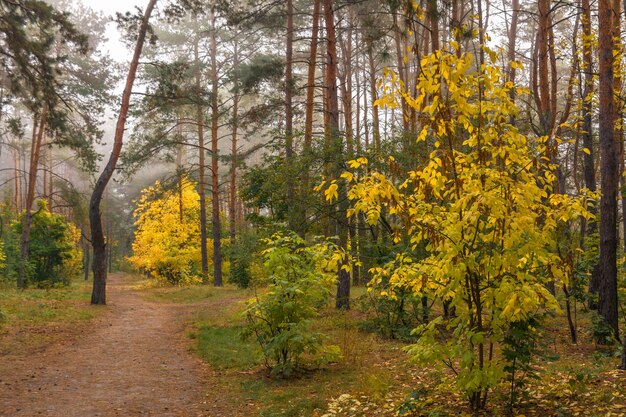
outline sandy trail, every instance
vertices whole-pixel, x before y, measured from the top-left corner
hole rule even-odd
[[[44,351],[27,356],[15,356],[0,358],[0,416],[48,416],[52,417],[131,416],[182,416],[189,417],[210,415],[204,394],[207,390],[208,373],[205,364],[188,352],[183,332],[186,313],[185,306],[148,302],[131,289],[129,282],[122,273],[109,276],[108,291],[108,313],[101,319],[95,320],[92,326],[76,334],[69,343],[54,345]]]

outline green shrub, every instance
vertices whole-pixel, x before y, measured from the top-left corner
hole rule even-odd
[[[270,273],[270,282],[268,290],[250,301],[244,313],[247,323],[243,333],[245,338],[255,338],[262,350],[267,365],[273,375],[288,377],[302,366],[304,355],[309,355],[309,359],[314,362],[322,362],[338,356],[338,347],[324,346],[325,336],[312,328],[312,321],[319,315],[319,309],[328,304],[335,276],[332,266],[337,264],[337,256],[331,245],[325,243],[307,246],[303,240],[294,234],[284,235],[277,234],[266,240],[269,248],[264,251],[265,267]]]
[[[62,215],[53,213],[48,210],[45,200],[38,200],[39,209],[32,214],[32,219],[29,242],[29,258],[27,268],[28,280],[37,286],[46,288],[68,284],[71,277],[81,270],[82,264],[82,251],[77,243],[80,239],[80,231]],[[7,268],[11,270],[9,275],[15,275],[19,267],[20,255],[19,237],[21,236],[23,228],[22,216],[12,224],[11,231],[7,237],[7,251],[8,257]]]
[[[251,286],[252,276],[251,267],[257,256],[256,252],[258,248],[258,237],[253,233],[246,233],[238,235],[236,242],[230,248],[230,267],[229,282],[234,284],[241,288],[247,288]]]

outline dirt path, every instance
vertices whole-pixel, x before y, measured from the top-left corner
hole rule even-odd
[[[108,286],[109,313],[95,322],[93,327],[77,333],[72,341],[50,347],[45,351],[31,355],[0,358],[0,416],[47,416],[52,417],[133,416],[181,416],[190,417],[210,415],[203,393],[207,392],[207,370],[201,361],[188,352],[183,332],[184,319],[187,315],[184,306],[148,302],[132,290],[123,275],[111,275]]]

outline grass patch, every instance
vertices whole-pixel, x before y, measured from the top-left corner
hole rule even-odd
[[[46,324],[53,321],[66,322],[84,321],[93,318],[95,311],[88,305],[91,294],[91,284],[87,282],[74,282],[67,287],[47,290],[41,289],[34,289],[18,290],[11,288],[0,289],[0,326],[12,326]]]
[[[6,287],[0,288],[0,352],[6,354],[33,351],[62,338],[72,331],[76,325],[86,322],[94,318],[104,310],[97,306],[90,306],[91,288],[91,283],[83,281],[74,281],[68,287],[49,289],[34,289],[18,290]]]
[[[261,353],[259,347],[254,343],[242,341],[240,336],[241,326],[228,327],[214,326],[203,324],[198,327],[194,332],[190,333],[190,337],[197,339],[196,349],[197,353],[208,363],[214,368],[222,370],[229,369],[245,370],[255,367],[261,362],[260,357]]]

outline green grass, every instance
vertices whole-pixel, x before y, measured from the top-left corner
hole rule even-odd
[[[89,305],[91,290],[91,285],[82,281],[73,283],[67,287],[47,290],[41,289],[27,289],[22,291],[11,288],[0,288],[0,327],[44,324],[52,322],[71,322],[89,320],[95,316],[95,309]]]
[[[198,327],[196,331],[190,333],[190,337],[197,339],[196,350],[201,357],[215,369],[230,369],[245,370],[257,366],[260,362],[261,353],[259,347],[255,344],[248,341],[243,341],[240,336],[241,328],[237,326],[225,327],[203,324]]]
[[[56,340],[60,340],[77,325],[85,323],[94,318],[105,310],[99,306],[90,306],[91,283],[82,281],[75,281],[66,287],[50,289],[28,289],[19,291],[12,287],[3,286],[0,290],[0,353],[6,354],[19,352],[23,353],[39,349]]]

